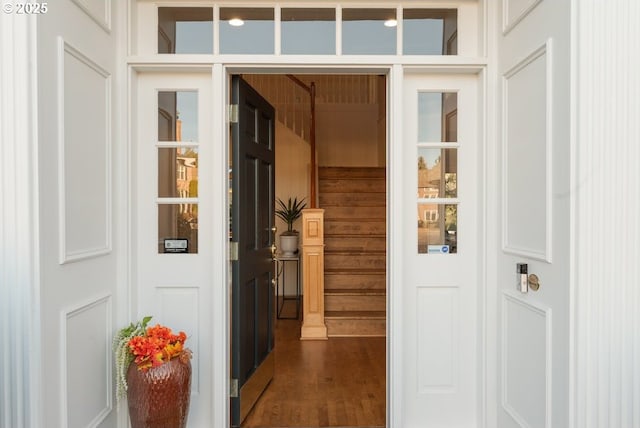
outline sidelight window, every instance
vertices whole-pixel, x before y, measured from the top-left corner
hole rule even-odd
[[[457,141],[457,93],[449,92],[419,92],[418,97],[417,188],[418,253],[446,254],[457,253],[458,236],[457,231],[458,207],[458,155],[459,145]]]
[[[158,253],[198,253],[198,157],[199,153],[198,132],[198,93],[194,91],[159,91],[158,96],[158,137],[156,142],[158,187],[156,200],[158,207]]]

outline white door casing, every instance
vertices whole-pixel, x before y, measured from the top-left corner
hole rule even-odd
[[[227,125],[224,121],[226,105],[228,101],[228,74],[247,72],[272,72],[279,70],[284,73],[307,72],[320,73],[324,70],[347,72],[385,72],[389,70],[389,137],[387,147],[390,163],[404,156],[403,115],[397,113],[403,106],[404,77],[403,60],[396,56],[341,56],[338,30],[336,43],[338,55],[330,57],[307,55],[301,56],[279,55],[272,56],[238,55],[219,55],[218,41],[214,40],[213,56],[156,56],[157,4],[146,2],[133,2],[129,65],[137,69],[160,70],[167,66],[186,71],[190,67],[213,68],[213,131],[215,140],[228,141]],[[414,336],[403,328],[407,320],[415,324],[415,310],[409,319],[404,308],[414,304],[410,297],[402,296],[412,289],[404,285],[405,251],[415,252],[415,244],[406,249],[402,246],[406,241],[403,225],[406,221],[403,215],[404,209],[398,209],[405,201],[402,184],[404,166],[391,169],[388,177],[389,195],[389,230],[396,232],[394,236],[389,235],[389,271],[388,372],[387,381],[389,396],[387,413],[390,426],[423,426],[435,409],[418,402],[419,394],[407,386],[417,371],[415,355],[407,344],[415,343]],[[212,426],[228,425],[228,318],[228,289],[216,284],[212,290],[211,308],[213,340],[213,369]],[[408,64],[420,64],[451,71],[446,65],[455,64],[453,68],[463,73],[485,67],[486,60],[481,57],[481,19],[477,19],[481,8],[486,7],[484,2],[451,1],[442,3],[459,8],[459,58],[445,58],[426,56],[407,58]],[[213,163],[213,198],[215,202],[213,228],[225,228],[228,218],[225,205],[220,210],[217,205],[227,200],[228,165],[225,147],[215,147]],[[215,230],[213,244],[214,263],[220,265],[228,255],[225,236]],[[472,409],[461,416],[456,411],[454,417],[478,419],[476,407],[481,407],[477,394],[472,399],[466,391],[466,398],[473,401]],[[411,229],[407,236],[415,236],[415,186],[411,204]],[[231,2],[214,4],[214,30],[219,23],[215,20],[220,7],[233,6]],[[286,2],[279,5],[266,3],[264,7],[298,7],[300,2]],[[474,344],[472,358],[477,366],[480,357]],[[229,270],[222,278],[228,287],[230,275]],[[322,1],[318,3],[335,8],[334,4]],[[398,37],[398,46],[401,51],[402,38]],[[415,157],[406,165],[415,165]],[[276,43],[280,36],[276,28]],[[470,199],[463,204],[477,202]],[[414,400],[408,406],[403,405],[410,400]],[[478,114],[475,103],[473,113]],[[477,382],[476,373],[472,382]],[[472,340],[477,341],[476,332]],[[278,45],[274,51],[281,51]]]
[[[569,350],[570,344],[569,321],[570,308],[569,271],[570,204],[569,195],[569,103],[570,15],[568,2],[502,0],[502,8],[496,9],[500,26],[497,30],[497,132],[499,140],[496,177],[498,200],[496,229],[488,231],[502,237],[497,253],[498,311],[497,325],[498,389],[498,427],[569,427]],[[516,287],[516,263],[528,263],[528,273],[538,275],[541,285],[539,291],[519,292]]]
[[[190,427],[208,426],[212,419],[211,405],[213,384],[212,369],[212,354],[213,344],[211,302],[214,287],[222,287],[218,281],[214,282],[212,265],[213,251],[212,226],[213,222],[212,207],[213,193],[211,188],[213,140],[212,135],[212,78],[210,72],[184,73],[144,73],[137,76],[137,104],[135,137],[133,142],[135,149],[135,190],[134,194],[136,251],[134,264],[137,268],[134,300],[137,320],[149,315],[154,316],[150,324],[162,323],[176,331],[184,331],[188,338],[184,345],[193,351],[190,411],[188,421]],[[169,112],[184,118],[182,125],[185,141],[159,141],[159,108],[165,107],[160,92],[167,94],[188,94],[189,98],[183,105],[178,98],[176,111]],[[192,183],[190,190],[191,194],[181,193],[171,197],[159,193],[159,187],[170,193],[168,186],[187,173],[173,156],[179,151],[197,151],[197,194]],[[176,227],[172,230],[166,217],[160,218],[159,208],[172,210],[172,215],[185,211],[185,217],[191,216],[186,210],[197,213],[197,233],[193,230],[194,225]],[[164,253],[164,238],[189,238],[189,249],[197,243],[197,253]],[[174,236],[159,233],[159,222],[164,222],[164,229]],[[158,172],[170,179],[159,184]],[[197,130],[186,131],[194,125],[192,119],[197,116]],[[193,157],[186,160],[193,170]],[[175,117],[167,119],[174,123]]]
[[[0,213],[0,283],[0,342],[4,344],[0,356],[0,376],[2,380],[0,390],[0,427],[41,426],[41,404],[40,353],[39,254],[38,167],[37,112],[37,101],[33,95],[37,87],[37,74],[32,72],[37,50],[36,17],[3,13],[0,18],[0,57],[12,59],[0,62],[0,167],[0,192],[2,199]]]
[[[403,231],[402,291],[403,299],[403,354],[401,379],[390,382],[403,382],[402,396],[403,427],[436,426],[440,427],[479,426],[479,419],[482,354],[479,347],[482,325],[478,297],[482,290],[478,262],[479,258],[480,196],[481,185],[479,155],[483,147],[478,125],[478,76],[473,74],[420,74],[412,72],[405,74],[403,88],[403,131],[402,144],[403,168],[402,179]],[[418,191],[418,156],[430,148],[438,150],[443,147],[456,148],[457,156],[457,198],[448,199]],[[453,254],[432,254],[418,253],[418,220],[432,221],[443,214],[443,209],[418,213],[418,204],[432,202],[457,204],[457,252]],[[435,130],[435,137],[427,139],[418,135],[419,122],[426,119],[418,115],[418,99],[421,94],[440,97],[440,93],[457,94],[457,111],[448,110],[448,117],[444,99],[441,110],[428,112],[437,116],[424,127],[440,121],[457,120],[457,142],[440,144],[434,143],[447,140],[439,128]],[[440,162],[445,163],[444,154],[440,153]],[[427,165],[435,159],[426,159]]]

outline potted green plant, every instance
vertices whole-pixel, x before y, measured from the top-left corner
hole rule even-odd
[[[287,230],[280,235],[280,247],[284,256],[293,256],[298,248],[298,232],[293,227],[294,222],[302,216],[302,211],[306,206],[305,198],[299,199],[289,197],[286,204],[282,199],[277,198],[277,204],[276,215],[282,219],[287,225]]]
[[[139,321],[119,330],[113,341],[116,363],[117,399],[127,397],[129,413],[132,428],[145,428],[153,426],[169,426],[179,428],[186,428],[190,397],[191,369],[191,351],[183,346],[188,336],[182,331],[175,335],[170,328],[157,324],[151,327],[147,326],[152,317],[148,316]]]

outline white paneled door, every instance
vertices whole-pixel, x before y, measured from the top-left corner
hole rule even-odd
[[[569,174],[570,170],[569,151],[570,131],[569,121],[570,1],[503,0],[499,12],[501,26],[498,30],[498,114],[499,154],[496,171],[498,189],[496,235],[501,237],[497,258],[498,300],[497,338],[498,344],[498,427],[569,427],[569,296],[569,241],[570,221]],[[519,262],[527,264],[529,274],[539,277],[540,289],[522,292],[517,288],[516,266]]]
[[[480,210],[479,206],[481,185],[478,160],[482,145],[478,130],[478,77],[474,75],[405,74],[403,110],[403,139],[393,144],[402,144],[403,162],[403,276],[403,335],[404,353],[402,363],[403,427],[478,427],[481,354],[478,350],[482,323],[478,303],[482,285],[478,267]]]
[[[192,73],[174,74],[152,73],[138,76],[137,118],[134,142],[135,152],[135,218],[137,277],[134,297],[138,319],[150,314],[154,317],[150,324],[160,323],[187,333],[186,346],[193,351],[192,367],[191,404],[188,422],[191,427],[210,426],[212,401],[212,355],[211,300],[213,283],[212,272],[212,212],[211,167],[212,138],[211,73]]]

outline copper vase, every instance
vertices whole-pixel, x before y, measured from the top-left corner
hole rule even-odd
[[[150,368],[146,371],[140,371],[134,362],[130,365],[127,372],[128,393],[127,391],[129,413],[132,428],[186,428],[190,397],[191,367],[188,353],[183,352],[183,354],[157,367]]]

